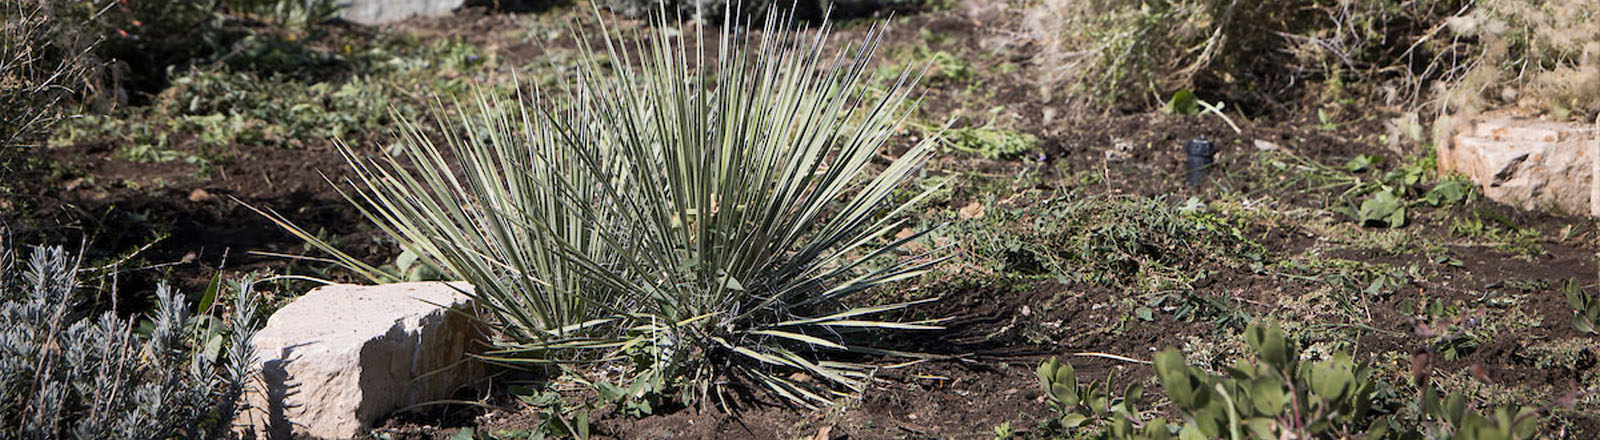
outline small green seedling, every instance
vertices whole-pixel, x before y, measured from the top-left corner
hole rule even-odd
[[[1469,199],[1474,188],[1470,182],[1463,179],[1454,177],[1442,180],[1433,188],[1424,194],[1424,201],[1435,207],[1452,205],[1461,203]]]
[[[392,268],[389,273],[394,280],[400,282],[434,281],[444,279],[444,275],[441,269],[413,251],[406,249],[396,258]],[[390,267],[385,267],[384,269],[391,269]]]
[[[1236,134],[1242,134],[1242,130],[1226,115],[1222,111],[1225,107],[1225,103],[1219,102],[1215,104],[1201,100],[1191,90],[1178,90],[1168,102],[1167,110],[1172,113],[1187,115],[1194,115],[1203,111],[1214,114],[1228,124]]]
[[[1136,439],[1165,440],[1172,435],[1164,420],[1157,418],[1150,422],[1141,422],[1137,406],[1143,395],[1143,384],[1131,383],[1119,397],[1111,394],[1112,378],[1108,377],[1105,381],[1080,385],[1072,366],[1052,357],[1039,365],[1036,372],[1044,391],[1052,406],[1060,417],[1047,423],[1047,429],[1068,431],[1104,426],[1098,438],[1109,439]]]
[[[993,427],[994,436],[994,440],[1010,440],[1015,434],[1015,433],[1009,421],[1007,421]]]
[[[1569,304],[1574,308],[1574,326],[1580,331],[1591,334],[1600,335],[1600,302],[1591,294],[1582,290],[1578,282],[1573,279],[1569,279],[1564,286],[1565,295]]]
[[[530,430],[521,431],[499,432],[490,437],[495,440],[508,440],[515,439],[542,440],[548,438],[587,440],[590,435],[589,411],[593,408],[587,402],[575,407],[569,407],[557,391],[543,391],[519,385],[510,387],[509,392],[525,405],[536,410],[541,422]]]
[[[1406,223],[1406,202],[1392,190],[1384,189],[1378,191],[1370,198],[1362,202],[1359,208],[1358,216],[1362,226],[1373,227],[1399,228]]]

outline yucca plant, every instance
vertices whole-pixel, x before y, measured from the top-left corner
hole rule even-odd
[[[719,33],[709,36],[695,28],[672,29],[659,11],[656,28],[620,39],[604,28],[604,47],[584,47],[576,81],[560,93],[504,98],[484,93],[456,107],[455,118],[439,118],[441,146],[414,121],[403,122],[399,158],[365,159],[350,147],[341,147],[354,171],[348,198],[406,249],[478,288],[473,294],[503,332],[503,347],[493,357],[506,363],[629,358],[637,364],[634,391],[671,389],[687,404],[722,395],[719,383],[750,383],[802,405],[823,404],[865,386],[872,371],[868,365],[828,359],[826,352],[901,354],[859,344],[861,335],[876,331],[936,328],[936,322],[879,320],[873,317],[929,300],[871,305],[860,293],[921,274],[940,259],[934,253],[907,255],[900,246],[921,236],[892,237],[906,226],[902,214],[933,190],[908,195],[900,187],[932,153],[928,138],[892,159],[883,151],[918,102],[910,91],[917,76],[889,77],[885,87],[865,87],[881,30],[874,29],[860,46],[825,51],[829,28],[798,32],[792,21],[770,13],[755,34],[737,32],[730,18]],[[270,213],[286,227],[360,273],[379,280],[384,274]],[[804,382],[789,379],[795,371],[819,379]]]

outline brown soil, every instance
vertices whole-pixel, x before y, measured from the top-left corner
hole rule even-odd
[[[7,220],[18,243],[92,243],[83,256],[90,261],[116,261],[129,252],[140,250],[118,277],[118,290],[136,294],[150,289],[158,279],[170,281],[189,292],[199,292],[220,267],[227,277],[261,271],[284,272],[293,260],[268,254],[306,255],[303,244],[251,207],[280,213],[290,220],[345,243],[351,253],[375,259],[387,258],[392,251],[372,243],[372,229],[323,177],[341,179],[345,164],[326,140],[301,151],[266,146],[232,145],[234,157],[204,174],[197,166],[177,161],[162,163],[136,163],[114,157],[115,146],[107,141],[56,148],[47,152],[57,170],[54,176],[41,179],[39,189],[24,201],[31,214]],[[180,148],[197,149],[197,140],[178,140]],[[124,310],[142,310],[143,304],[126,303]]]

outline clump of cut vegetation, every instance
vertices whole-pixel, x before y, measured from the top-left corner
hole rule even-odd
[[[989,159],[1015,159],[1037,150],[1039,146],[1039,138],[1030,134],[997,128],[988,125],[979,127],[967,127],[945,130],[944,135],[944,145],[953,150],[974,154]]]
[[[226,147],[238,143],[304,148],[309,140],[341,139],[352,142],[367,142],[373,134],[394,129],[398,117],[413,118],[422,115],[427,104],[411,90],[425,88],[446,96],[466,95],[470,89],[462,75],[487,68],[486,62],[472,46],[446,39],[426,46],[400,41],[386,41],[344,54],[289,45],[296,49],[285,53],[280,39],[241,41],[239,54],[227,66],[192,70],[172,77],[170,87],[155,95],[148,106],[122,108],[106,114],[90,115],[67,122],[57,129],[51,142],[57,146],[104,140],[121,141],[119,154],[135,162],[160,162],[182,159],[203,163],[229,158]],[[318,64],[358,69],[366,74],[339,81],[318,81],[310,76]],[[188,157],[174,145],[181,135],[194,138],[211,153]],[[493,92],[509,94],[495,86],[487,87]]]
[[[59,85],[35,96],[80,106],[88,113],[39,130],[37,142],[64,145],[95,141],[118,141],[117,157],[136,162],[165,162],[179,159],[204,166],[235,156],[223,146],[238,142],[302,147],[305,139],[350,136],[386,127],[388,107],[418,113],[406,94],[397,91],[410,85],[373,84],[371,79],[359,77],[335,83],[317,81],[330,70],[354,66],[387,79],[399,78],[427,63],[403,58],[412,53],[388,54],[385,47],[354,53],[335,53],[305,44],[312,27],[337,15],[333,3],[323,0],[214,0],[194,2],[66,2],[53,0],[37,2],[41,14],[50,17],[46,40],[35,45],[34,56],[79,52],[76,71],[54,77]],[[200,140],[201,152],[180,151],[179,142],[190,137]],[[60,112],[34,112],[35,118]]]
[[[1365,153],[1333,164],[1323,163],[1291,152],[1258,152],[1252,165],[1253,171],[1278,177],[1269,185],[1252,189],[1251,194],[1268,194],[1280,190],[1292,190],[1320,199],[1327,209],[1340,214],[1365,227],[1400,228],[1410,221],[1412,209],[1425,206],[1436,208],[1458,206],[1480,198],[1475,185],[1459,177],[1441,177],[1436,173],[1437,165],[1431,156],[1414,158],[1404,163],[1384,169],[1384,157]]]
[[[106,61],[90,75],[92,87],[85,90],[85,98],[101,110],[144,103],[144,97],[165,88],[173,72],[182,73],[198,63],[220,61],[230,56],[238,42],[254,33],[244,29],[248,25],[267,27],[276,32],[304,34],[314,25],[336,17],[337,7],[333,0],[196,0],[190,1],[40,0],[51,15],[67,19],[57,30],[64,35],[101,42],[92,52],[94,59]]]
[[[35,248],[25,268],[15,268],[9,253],[0,254],[0,338],[0,431],[6,438],[102,438],[107,439],[230,438],[237,403],[251,373],[254,307],[249,280],[233,288],[232,313],[226,320],[207,314],[220,292],[216,281],[204,297],[200,315],[191,315],[182,295],[162,283],[155,291],[158,307],[147,323],[120,318],[113,312],[92,313],[86,309],[78,288],[78,263],[58,248]]]
[[[1195,263],[1239,258],[1254,247],[1241,230],[1223,217],[1196,210],[1186,211],[1162,198],[1139,199],[1105,196],[1081,196],[1067,194],[1035,201],[1025,208],[1009,210],[993,209],[983,217],[949,227],[943,235],[961,237],[970,258],[987,270],[1058,277],[1105,286],[1133,286],[1145,292],[1188,283],[1198,275]]]
[[[350,199],[406,249],[452,276],[475,284],[475,295],[501,330],[501,348],[492,358],[511,364],[603,359],[629,368],[622,388],[677,398],[688,405],[721,402],[731,384],[747,384],[798,404],[817,405],[869,385],[872,366],[829,359],[828,352],[889,353],[871,347],[867,336],[876,331],[932,329],[936,322],[877,322],[873,316],[921,303],[870,304],[860,294],[922,273],[939,260],[935,254],[901,255],[901,246],[923,234],[895,239],[903,213],[932,191],[891,203],[938,142],[927,138],[887,164],[873,164],[916,105],[910,91],[917,78],[902,75],[885,90],[869,91],[856,85],[867,76],[879,33],[835,56],[824,50],[828,26],[806,36],[773,14],[750,36],[725,31],[710,42],[694,39],[665,27],[621,41],[606,30],[602,50],[583,45],[577,80],[566,94],[503,99],[484,94],[458,108],[456,122],[441,118],[443,146],[414,122],[404,121],[398,157],[370,160],[348,147],[343,149],[356,175]],[[375,280],[384,274],[275,216],[293,232]],[[707,47],[716,47],[716,62],[698,63]],[[863,264],[884,255],[899,255],[887,264]],[[791,379],[796,372],[818,379],[807,383]],[[603,61],[641,59],[638,66]]]

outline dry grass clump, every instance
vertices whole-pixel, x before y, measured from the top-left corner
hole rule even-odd
[[[1039,44],[1045,90],[1064,86],[1073,99],[1104,110],[1138,111],[1157,106],[1175,91],[1189,89],[1209,99],[1226,101],[1248,114],[1291,109],[1297,104],[1311,106],[1363,102],[1405,109],[1431,109],[1424,113],[1472,111],[1486,107],[1513,105],[1542,109],[1559,117],[1593,114],[1600,109],[1600,28],[1593,25],[1600,3],[1589,0],[1295,0],[1271,2],[1228,0],[1042,0],[1030,10],[1028,21]]]
[[[1209,98],[1240,104],[1247,113],[1276,110],[1301,100],[1340,100],[1358,96],[1376,97],[1390,104],[1415,103],[1425,94],[1422,83],[1456,74],[1448,65],[1455,57],[1453,41],[1434,41],[1438,23],[1460,11],[1459,0],[1296,0],[1276,2],[1253,2],[1233,0],[1045,0],[1031,10],[1029,19],[1046,71],[1046,88],[1065,84],[1073,97],[1112,109],[1135,111],[1158,105],[1177,90],[1191,89]],[[1360,83],[1369,86],[1355,92],[1347,85]]]
[[[1163,90],[1183,87],[1192,82],[1196,73],[1215,57],[1217,45],[1225,38],[1219,33],[1229,11],[1216,11],[1213,2],[1197,1],[1162,2],[1152,7],[1144,2],[1128,0],[1089,1],[1063,0],[1045,0],[1030,10],[1027,19],[1036,39],[1042,46],[1039,54],[1044,71],[1045,94],[1051,95],[1055,84],[1069,84],[1068,94],[1102,103],[1117,103],[1131,97],[1134,101],[1149,102],[1140,92],[1146,89]]]
[[[74,113],[77,92],[83,89],[91,73],[91,48],[99,41],[80,33],[63,31],[69,21],[56,13],[53,3],[24,0],[0,0],[0,226],[17,208],[10,195],[34,180],[26,176],[38,168],[37,160],[27,152],[46,141],[57,122]]]
[[[1600,112],[1600,26],[1595,23],[1600,17],[1600,3],[1589,0],[1478,0],[1472,10],[1448,21],[1449,31],[1458,38],[1475,40],[1478,51],[1460,85],[1450,90],[1445,103],[1447,111],[1471,113],[1489,107],[1514,106],[1542,110],[1559,118],[1590,115]]]
[[[63,117],[63,104],[80,85],[87,74],[87,52],[95,42],[76,34],[60,32],[62,18],[45,2],[6,0],[0,2],[0,49],[0,149],[9,154],[19,148],[35,145],[47,136],[53,123]]]

